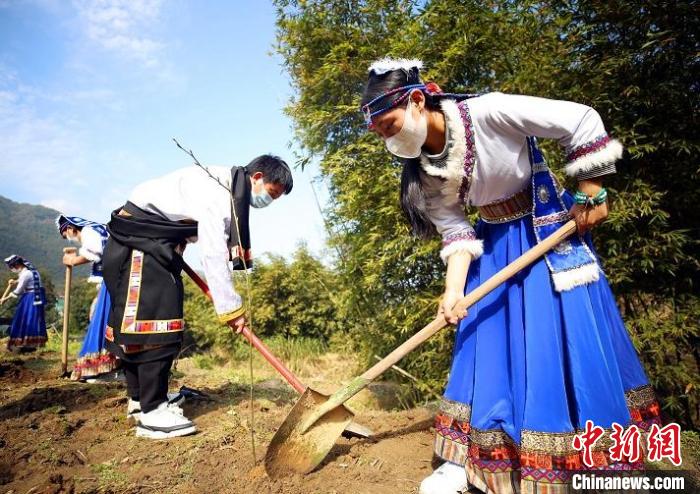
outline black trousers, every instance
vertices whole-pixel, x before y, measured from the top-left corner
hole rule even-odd
[[[138,363],[134,362],[123,361],[122,363],[127,381],[127,389],[130,399],[140,402],[141,413],[147,413],[153,410],[167,400],[168,381],[170,369],[174,359],[174,355],[168,355],[152,361]]]

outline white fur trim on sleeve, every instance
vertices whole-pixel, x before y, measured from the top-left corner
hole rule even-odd
[[[576,287],[588,284],[599,280],[600,269],[597,263],[590,263],[570,270],[553,273],[552,278],[556,291],[560,292],[570,290]]]
[[[468,252],[474,260],[483,254],[483,241],[479,239],[474,239],[472,240],[457,240],[443,247],[440,252],[440,256],[443,262],[447,264],[449,257],[453,254],[460,252]]]
[[[569,154],[570,161],[565,167],[565,172],[570,176],[576,176],[580,173],[585,172],[609,165],[609,164],[614,163],[622,157],[623,151],[623,145],[617,140],[613,139],[608,141],[605,145],[593,150],[594,145],[588,145],[592,150],[587,153],[585,146],[580,146],[578,151],[576,150]]]
[[[414,68],[419,70],[423,68],[423,61],[416,59],[395,59],[386,57],[372,63],[367,72],[373,72],[378,75],[379,75],[396,70],[402,69],[408,71]]]

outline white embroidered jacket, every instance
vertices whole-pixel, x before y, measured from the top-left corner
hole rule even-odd
[[[102,259],[103,251],[103,237],[95,230],[91,227],[87,226],[81,230],[81,245],[77,253],[92,262],[98,262]]]
[[[33,274],[31,270],[25,267],[24,266],[18,275],[18,282],[15,288],[12,293],[16,298],[26,293],[30,293],[34,291],[34,278]]]
[[[623,148],[619,141],[609,138],[599,114],[590,107],[572,102],[495,92],[468,99],[461,103],[451,100],[443,100],[441,104],[453,143],[446,160],[446,167],[435,167],[423,154],[420,159],[422,170],[421,179],[426,196],[428,214],[444,240],[440,255],[445,263],[454,252],[469,252],[475,259],[483,253],[483,246],[464,214],[464,205],[482,206],[507,198],[526,188],[530,181],[531,175],[526,136],[556,139],[566,150],[568,163],[565,168],[567,174],[574,176],[582,172],[609,166],[621,157]]]
[[[201,260],[217,314],[226,314],[239,309],[243,304],[242,298],[234,289],[229,258],[228,234],[231,222],[231,196],[225,189],[198,167],[192,166],[174,171],[162,177],[145,182],[136,187],[129,198],[130,202],[143,209],[160,215],[172,221],[198,221],[198,236],[187,240],[192,243],[198,242],[201,248]],[[225,185],[230,188],[231,172],[228,167],[210,166],[209,171]]]
[[[81,231],[81,245],[77,253],[94,263],[100,262],[102,260],[103,250],[103,238],[101,234],[90,226],[85,226]],[[88,282],[93,283],[98,283],[102,282],[102,277],[92,275],[88,278]]]

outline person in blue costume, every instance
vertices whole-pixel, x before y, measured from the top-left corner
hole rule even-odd
[[[82,346],[75,363],[71,375],[71,379],[95,381],[110,380],[116,376],[115,372],[119,367],[119,360],[105,348],[105,333],[110,305],[109,293],[103,283],[102,268],[102,255],[108,236],[106,228],[103,224],[72,216],[68,216],[61,214],[56,220],[56,224],[59,234],[65,239],[80,246],[76,253],[66,253],[63,257],[63,264],[67,266],[74,266],[91,263],[91,272],[88,282],[96,284],[97,294],[91,305],[89,322]]]
[[[620,461],[610,457],[607,441],[598,441],[593,450],[594,466],[587,466],[572,440],[591,421],[609,436],[614,423],[646,430],[659,421],[659,406],[624,325],[612,293],[590,241],[589,230],[608,216],[607,194],[602,185],[603,177],[615,172],[615,162],[622,156],[622,144],[608,136],[599,114],[590,107],[572,102],[494,92],[481,95],[446,94],[434,83],[424,83],[420,78],[421,61],[383,59],[371,65],[361,105],[369,128],[383,139],[389,152],[402,159],[401,203],[415,234],[423,238],[442,236],[441,257],[447,266],[445,291],[438,308],[447,321],[457,325],[451,370],[436,424],[435,454],[446,462],[420,484],[420,494],[454,494],[471,487],[486,493],[569,493],[572,472],[587,468],[606,470],[640,470],[644,461]],[[578,223],[579,235],[574,235],[470,308],[468,314],[453,311],[456,302],[572,218]],[[576,179],[579,189],[574,197],[559,186],[539,150],[536,138],[555,139],[567,152],[566,173]],[[465,206],[477,207],[481,219],[474,228],[465,217]]]
[[[12,255],[4,260],[9,269],[18,275],[17,279],[10,280],[9,284],[16,287],[0,300],[0,305],[12,298],[19,299],[9,330],[9,339],[7,345],[8,350],[15,351],[30,351],[45,345],[47,337],[45,318],[45,310],[46,298],[40,275],[31,262],[17,255]]]

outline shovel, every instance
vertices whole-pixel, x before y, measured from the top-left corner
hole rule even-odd
[[[439,316],[374,366],[329,397],[310,389],[306,390],[292,409],[274,436],[267,450],[265,461],[266,472],[273,478],[295,472],[304,474],[310,472],[320,464],[330,451],[341,433],[353,418],[353,413],[343,404],[364,388],[407,354],[415,349],[448,324],[443,316]],[[464,297],[455,305],[455,309],[459,312],[473,305],[501,284],[538,259],[548,251],[576,231],[576,222],[571,220],[533,248],[529,250]]]
[[[64,299],[63,316],[63,328],[62,335],[61,356],[62,372],[61,377],[68,377],[70,374],[67,369],[68,365],[68,333],[70,306],[70,294],[72,279],[72,266],[66,266],[65,277]],[[63,254],[74,253],[78,250],[73,247],[67,247],[63,249]]]
[[[0,298],[0,305],[3,303],[6,298],[12,287],[12,283],[11,285],[12,280],[8,280],[8,283],[6,288],[3,294]]]
[[[259,338],[245,326],[240,332],[258,351],[285,379],[298,393],[303,394],[309,389],[277,358],[270,351]],[[348,422],[344,428],[339,432],[348,437],[358,437],[367,438],[373,436],[373,431],[359,424]],[[211,295],[208,286],[202,279],[188,264],[184,263],[183,269],[193,281],[197,284],[207,297],[211,299]],[[230,323],[231,329],[239,330]]]

